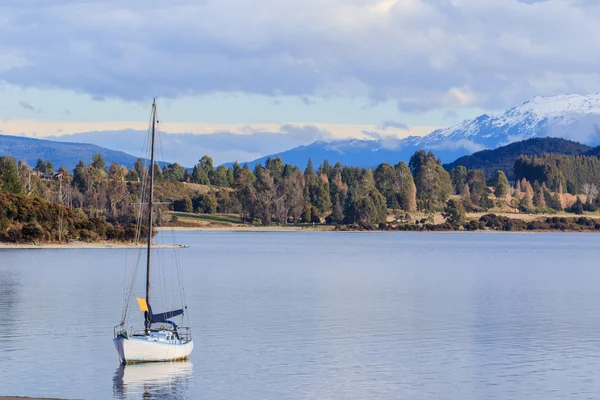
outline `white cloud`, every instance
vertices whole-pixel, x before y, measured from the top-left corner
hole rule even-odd
[[[290,95],[302,98],[367,95],[374,101],[395,100],[401,109],[410,112],[462,107],[506,108],[536,95],[550,95],[559,92],[600,91],[597,67],[600,63],[599,2],[568,0],[529,1],[503,0],[311,0],[299,1],[263,0],[178,0],[148,5],[146,1],[130,0],[94,2],[75,2],[64,0],[48,0],[41,2],[5,2],[0,8],[0,80],[26,87],[58,87],[88,93],[99,98],[114,96],[134,100],[160,95],[173,97],[214,92],[240,92],[271,95]]]
[[[466,149],[468,152],[473,153],[479,151],[484,150],[486,147],[475,142],[471,140],[463,139],[458,140],[451,140],[445,141],[435,145],[430,146],[433,151],[437,149],[442,150],[451,150]]]

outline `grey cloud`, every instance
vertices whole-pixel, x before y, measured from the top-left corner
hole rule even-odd
[[[311,105],[315,104],[315,101],[307,96],[301,96],[301,98],[302,102],[306,105]]]
[[[374,140],[379,140],[383,137],[378,132],[372,131],[362,130],[361,133],[362,133],[366,136]]]
[[[7,16],[0,28],[0,56],[5,55],[11,60],[23,60],[0,68],[0,79],[20,86],[57,87],[87,92],[99,100],[115,96],[130,100],[159,96],[167,97],[219,91],[298,96],[302,100],[332,96],[369,96],[374,102],[394,100],[400,110],[411,113],[458,107],[504,108],[537,95],[600,90],[597,66],[600,62],[600,36],[596,33],[600,20],[600,3],[589,0],[556,1],[514,0],[487,0],[483,8],[480,1],[400,0],[387,11],[380,9],[383,2],[346,0],[287,2],[276,0],[237,0],[171,1],[149,7],[141,0],[93,2],[74,2],[66,0],[49,0],[42,2],[11,2],[0,7],[0,13]],[[453,87],[462,90],[467,96],[460,98],[449,96]]]
[[[385,130],[386,129],[392,127],[390,128],[395,128],[403,130],[407,130],[409,129],[408,125],[405,124],[400,122],[390,121],[384,121],[381,125],[381,129]]]
[[[458,118],[458,114],[456,111],[452,110],[446,110],[444,113],[444,117],[442,117],[446,120],[447,119],[455,120]]]
[[[574,122],[568,125],[558,124],[549,124],[547,130],[547,135],[553,137],[559,137],[587,144],[597,144],[600,139],[600,116],[592,114],[588,115],[578,115],[574,116]]]
[[[30,111],[35,112],[36,112],[36,109],[28,102],[24,101],[20,101],[19,103],[21,107]]]
[[[477,152],[485,149],[486,147],[475,142],[467,139],[462,139],[458,140],[453,140],[445,141],[441,143],[434,145],[430,146],[433,151],[437,149],[442,150],[452,150],[465,149],[471,153]]]
[[[289,137],[297,140],[310,141],[310,142],[318,140],[329,140],[333,138],[330,132],[320,129],[313,125],[299,125],[285,124],[280,127],[280,132],[287,134]]]
[[[279,132],[256,131],[251,133],[239,134],[228,132],[220,132],[212,134],[168,133],[160,132],[157,142],[160,146],[156,156],[160,159],[167,161],[176,161],[188,167],[195,165],[200,158],[206,154],[212,157],[216,165],[226,162],[237,160],[242,161],[255,159],[264,155],[280,152],[297,146],[311,143],[317,140],[331,140],[330,134],[310,125],[306,126],[284,125]],[[101,131],[87,132],[48,137],[48,139],[66,142],[74,142],[89,143],[112,149],[126,152],[135,156],[143,156],[142,144],[147,131],[129,130],[118,131]]]

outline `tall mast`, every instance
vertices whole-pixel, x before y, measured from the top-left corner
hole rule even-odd
[[[153,211],[154,170],[154,160],[155,138],[156,116],[156,99],[154,99],[152,107],[151,149],[150,170],[150,191],[148,205],[149,205],[148,218],[147,254],[146,285],[146,302],[149,307],[150,304],[150,277],[151,255],[152,233]],[[145,314],[145,329],[148,330],[151,324],[151,314],[148,310]]]

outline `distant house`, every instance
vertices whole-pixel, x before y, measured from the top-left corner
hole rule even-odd
[[[36,175],[41,178],[40,179],[48,181],[62,181],[64,176],[62,172],[48,173],[41,173],[38,171],[36,171]]]

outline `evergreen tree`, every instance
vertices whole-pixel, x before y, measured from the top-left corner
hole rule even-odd
[[[443,215],[446,219],[446,222],[450,224],[453,228],[453,229],[457,230],[465,224],[466,214],[462,203],[459,200],[449,199],[446,204]]]
[[[46,173],[46,165],[43,159],[42,158],[38,158],[36,164],[35,170],[40,173]]]
[[[494,181],[495,181],[494,189],[494,193],[497,198],[500,198],[505,197],[508,193],[509,187],[509,183],[507,178],[504,173],[504,172],[499,170],[496,174]]]
[[[88,170],[82,160],[80,160],[75,168],[73,172],[73,180],[72,182],[75,187],[77,187],[80,192],[84,193],[90,186],[90,178]]]
[[[187,196],[184,200],[184,206],[183,211],[189,213],[193,212],[193,207],[192,200],[188,197]]]
[[[318,177],[318,185],[316,189],[316,206],[318,210],[320,215],[325,214],[331,210],[332,204],[330,196],[330,189],[328,180],[327,175],[323,174]]]
[[[520,205],[521,199],[520,187],[520,183],[521,182],[517,181],[517,187],[514,192],[513,195],[513,201],[512,199],[511,204],[513,207],[517,207]]]
[[[331,167],[328,161],[329,160],[324,160],[318,170],[319,174],[323,174],[327,176],[329,178],[331,175],[332,168]]]
[[[237,161],[235,162],[234,163],[232,169],[233,170],[233,174],[234,182],[237,183],[238,183],[240,175],[241,168],[239,163]]]
[[[401,196],[402,187],[400,183],[397,171],[388,163],[381,163],[376,169],[373,174],[375,183],[375,186],[386,199],[387,207],[392,209],[396,209],[400,208],[399,199]]]
[[[18,194],[22,193],[23,189],[20,183],[19,178],[18,169],[16,161],[13,157],[7,156],[0,156],[0,191]]]
[[[532,187],[530,183],[528,182],[523,178],[521,182],[521,187],[524,192],[524,194],[523,198],[521,202],[521,205],[528,208],[532,208],[534,204],[533,203],[534,192]]]
[[[197,183],[205,185],[213,184],[214,180],[214,167],[212,158],[205,154],[199,161],[195,168],[193,173],[194,179]]]
[[[227,186],[231,187],[234,186],[235,181],[234,172],[233,168],[227,168],[226,179],[227,177]]]
[[[313,163],[311,158],[309,158],[308,161],[307,165],[304,172],[306,181],[307,181],[312,178],[315,174]]]
[[[133,168],[139,178],[142,179],[146,174],[146,169],[143,160],[140,158],[138,158],[135,163]]]
[[[312,219],[311,210],[311,206],[308,204],[306,204],[303,211],[302,216],[302,222],[309,223],[310,223]]]
[[[239,178],[236,184],[236,196],[240,205],[240,215],[243,222],[253,222],[255,214],[256,192],[254,185],[256,178],[246,163],[239,173]]]
[[[403,162],[401,162],[395,166],[397,172],[399,183],[401,188],[400,193],[400,198],[399,200],[401,208],[405,211],[409,212],[416,211],[417,207],[417,191],[415,183],[413,177],[407,164]]]
[[[473,204],[477,204],[481,203],[481,199],[484,194],[488,192],[488,188],[486,182],[485,176],[482,170],[475,169],[477,170],[469,170],[467,178],[467,182],[469,186],[469,190],[471,195],[471,201]]]
[[[483,194],[480,199],[479,205],[483,210],[487,210],[493,207],[494,205],[493,201],[489,198],[489,194],[487,190],[486,190]]]
[[[284,165],[280,156],[275,158],[268,158],[266,161],[265,166],[269,171],[276,185],[283,176]]]
[[[455,194],[462,195],[463,193],[464,186],[467,181],[467,169],[463,166],[457,166],[451,170],[450,174],[454,191]]]
[[[219,187],[228,187],[229,183],[227,175],[227,169],[224,165],[220,165],[216,170],[214,173],[212,184]]]
[[[417,191],[417,198],[418,208],[430,211],[441,208],[452,193],[452,183],[449,175],[438,162],[432,152],[426,153],[422,150],[415,153],[410,159],[409,166],[413,176]]]
[[[552,199],[553,199],[551,208],[552,208],[558,211],[562,211],[564,208],[564,206],[563,206],[560,194],[557,192],[556,191],[553,195]]]
[[[584,211],[583,208],[583,204],[579,196],[577,196],[577,199],[573,206],[571,207],[570,211],[578,215],[582,215]]]
[[[106,163],[101,153],[97,153],[93,155],[93,157],[92,162],[90,166],[98,170],[105,171],[106,169]]]
[[[538,181],[535,181],[533,186],[533,190],[534,194],[533,197],[533,205],[536,207],[546,207],[547,205],[543,194],[542,189]]]

